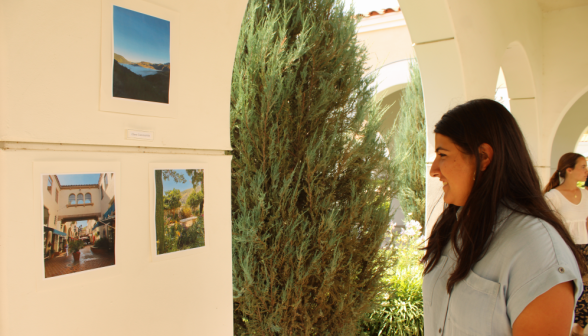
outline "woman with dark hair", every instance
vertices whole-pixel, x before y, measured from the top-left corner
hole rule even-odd
[[[513,116],[498,102],[480,98],[458,106],[447,112],[435,126],[435,159],[429,173],[443,182],[445,209],[432,229],[422,261],[425,265],[423,287],[425,335],[570,335],[574,304],[582,291],[581,274],[587,272],[584,260],[559,218],[549,208],[542,194],[539,179],[534,168],[521,131]]]
[[[588,190],[578,188],[577,183],[585,180],[588,176],[588,172],[586,159],[583,155],[575,153],[566,153],[559,160],[557,169],[551,178],[544,190],[548,203],[561,217],[574,242],[584,255],[584,260],[588,263]],[[574,335],[584,335],[584,329],[588,323],[588,291],[585,290],[576,304],[574,323],[572,330]]]

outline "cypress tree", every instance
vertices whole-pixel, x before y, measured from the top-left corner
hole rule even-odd
[[[426,171],[426,129],[424,103],[420,72],[416,59],[412,59],[409,64],[409,81],[404,89],[400,104],[399,112],[393,129],[394,149],[393,159],[395,184],[398,189],[398,199],[407,221],[414,219],[424,225],[425,221],[426,191],[425,177]]]
[[[387,156],[386,139],[377,133],[382,113],[374,99],[373,77],[364,77],[366,51],[355,38],[356,22],[352,13],[344,11],[343,4],[334,0],[250,0],[241,29],[233,73],[231,96],[231,137],[233,149],[232,176],[233,266],[235,335],[355,335],[359,319],[364,316],[380,286],[380,279],[388,260],[378,252],[389,223],[389,202],[394,193],[391,177],[391,162]]]

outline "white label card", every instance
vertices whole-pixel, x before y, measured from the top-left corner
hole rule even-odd
[[[152,131],[146,131],[132,130],[128,129],[126,132],[126,138],[132,140],[143,140],[152,141],[154,138],[154,132]]]

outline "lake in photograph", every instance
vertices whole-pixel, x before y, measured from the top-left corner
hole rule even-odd
[[[151,69],[136,65],[126,64],[120,64],[124,67],[130,70],[134,73],[143,77],[156,74],[160,71],[159,70]]]

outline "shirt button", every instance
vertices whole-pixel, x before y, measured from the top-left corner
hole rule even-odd
[[[442,328],[439,328],[439,333],[442,333]]]
[[[560,273],[564,273],[565,271],[566,270],[562,267],[559,267],[558,270]]]

